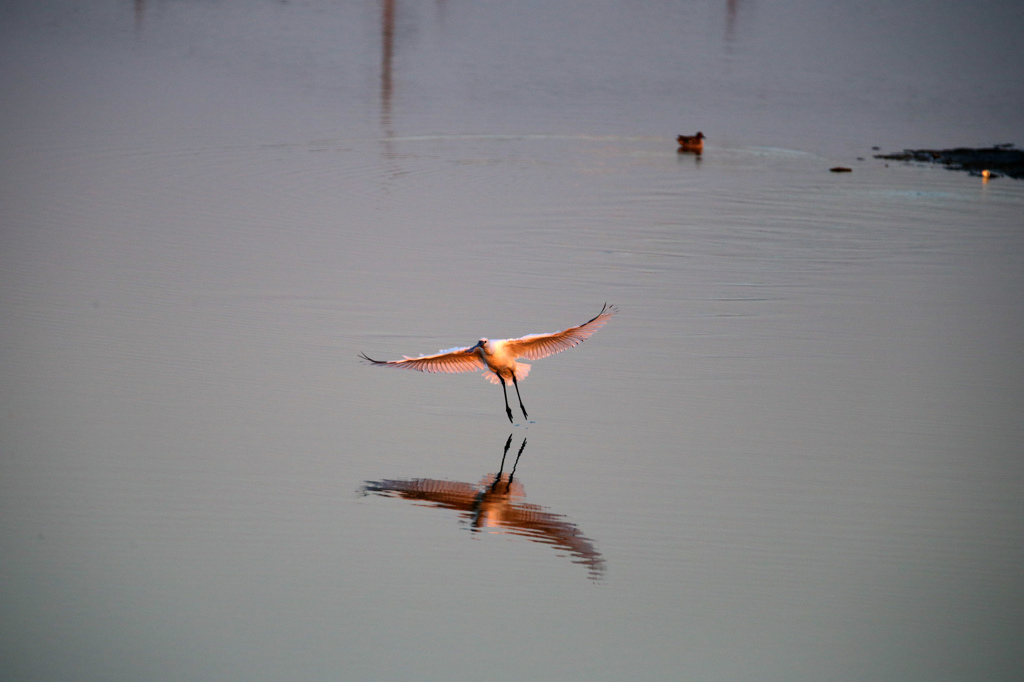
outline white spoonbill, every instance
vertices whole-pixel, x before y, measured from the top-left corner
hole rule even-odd
[[[491,382],[502,386],[508,418],[512,423],[513,415],[508,403],[506,386],[509,381],[515,386],[521,410],[528,420],[528,416],[519,394],[518,379],[525,379],[530,369],[530,364],[517,362],[517,358],[537,360],[576,346],[588,338],[617,312],[616,308],[606,303],[599,314],[584,324],[553,333],[528,335],[519,338],[494,340],[482,338],[473,346],[439,351],[437,354],[412,358],[405,355],[403,360],[391,361],[374,360],[363,353],[359,356],[370,364],[435,373],[458,373],[485,369],[483,376]]]

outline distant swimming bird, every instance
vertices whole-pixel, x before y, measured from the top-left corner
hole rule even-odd
[[[518,380],[526,378],[531,366],[525,363],[516,362],[517,358],[537,360],[576,346],[605,324],[618,309],[605,303],[600,313],[584,324],[553,333],[528,335],[520,338],[492,340],[481,338],[474,346],[444,350],[433,355],[411,358],[407,356],[397,361],[376,361],[363,353],[359,356],[370,364],[435,373],[457,373],[485,369],[483,376],[491,382],[502,386],[508,418],[512,423],[513,415],[508,403],[506,385],[510,380],[515,387],[521,410],[528,420],[528,416],[519,394]]]
[[[679,145],[678,151],[683,152],[690,152],[701,153],[703,148],[703,141],[705,137],[703,133],[698,131],[698,133],[694,136],[685,136],[681,135],[676,138]]]

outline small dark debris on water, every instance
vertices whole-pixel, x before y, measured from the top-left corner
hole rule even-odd
[[[832,173],[848,173],[852,172],[852,169],[848,167],[837,166],[829,169]]]
[[[911,162],[940,163],[953,170],[962,170],[981,177],[984,171],[990,171],[984,178],[1006,176],[1018,179],[1024,178],[1024,150],[1018,149],[1012,144],[1002,144],[987,148],[959,148],[939,150],[922,149],[918,150],[907,149],[902,152],[891,154],[877,154],[873,158]]]

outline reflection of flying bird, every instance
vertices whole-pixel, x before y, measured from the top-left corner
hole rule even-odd
[[[437,354],[412,358],[405,356],[403,360],[393,361],[378,361],[360,353],[362,358],[372,364],[435,373],[457,373],[485,369],[483,377],[502,385],[508,419],[513,422],[512,412],[508,404],[506,384],[510,381],[514,384],[524,417],[529,418],[519,394],[518,380],[526,378],[531,365],[517,362],[517,358],[540,359],[576,346],[605,324],[617,310],[614,306],[605,305],[600,313],[584,324],[553,333],[528,335],[520,338],[492,340],[483,337],[473,346],[439,351]]]
[[[524,439],[510,474],[501,473],[512,439],[511,433],[505,447],[498,474],[488,474],[477,484],[431,479],[418,479],[369,481],[362,487],[363,492],[407,499],[433,507],[456,510],[475,533],[485,528],[492,532],[509,532],[568,552],[574,563],[587,564],[591,578],[599,579],[605,570],[605,560],[578,528],[561,515],[549,512],[541,506],[522,502],[526,492],[521,484],[513,481],[516,466],[526,444]]]

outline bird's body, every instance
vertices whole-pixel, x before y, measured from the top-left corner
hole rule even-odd
[[[599,314],[584,324],[553,333],[528,335],[520,338],[494,340],[482,338],[473,346],[444,350],[432,355],[413,358],[407,356],[397,361],[381,361],[370,358],[362,353],[360,357],[372,364],[435,373],[457,373],[478,370],[486,370],[483,376],[493,383],[502,385],[504,393],[506,384],[512,382],[519,396],[518,381],[526,378],[532,365],[516,361],[520,358],[537,360],[576,346],[605,324],[617,311],[615,307],[606,304]],[[512,414],[505,392],[506,412],[511,423]],[[519,402],[524,415],[528,418],[520,397]]]
[[[532,365],[517,362],[516,359],[520,351],[514,342],[522,339],[507,339],[491,340],[483,338],[472,348],[490,371],[484,373],[484,377],[496,384],[502,381],[508,383],[512,381],[513,377],[517,380],[525,379]]]
[[[678,135],[677,142],[679,146],[678,152],[692,152],[701,153],[703,149],[703,141],[705,137],[703,133],[698,131],[697,135],[691,136]]]

